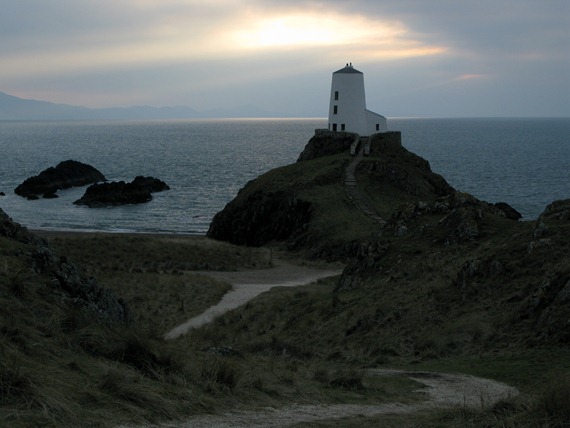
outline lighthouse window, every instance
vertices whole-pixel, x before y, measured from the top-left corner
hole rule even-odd
[[[379,124],[376,124],[376,131],[379,131],[380,129]]]
[[[341,131],[345,131],[345,124],[341,124]]]
[[[334,96],[334,100],[338,100],[339,98],[339,91],[335,91]]]
[[[333,114],[337,114],[338,112],[338,106],[335,105],[333,108]]]
[[[333,131],[336,132],[337,130],[337,124],[335,123],[333,123]]]

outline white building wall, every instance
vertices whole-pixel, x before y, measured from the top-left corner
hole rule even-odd
[[[365,109],[366,104],[365,99],[364,83],[363,74],[357,71],[351,72],[339,72],[333,73],[331,88],[331,92],[329,110],[329,130],[333,130],[336,123],[336,130],[341,132],[344,124],[344,131],[353,132],[364,135],[367,129]]]
[[[329,122],[328,129],[331,131],[340,131],[353,132],[363,136],[368,136],[375,133],[387,131],[387,122],[385,117],[366,109],[366,103],[363,73],[355,69],[348,63],[346,67],[333,73],[332,78],[328,122]]]
[[[364,135],[368,136],[379,132],[383,133],[388,131],[387,126],[387,121],[385,117],[381,115],[368,110],[366,110],[367,122],[367,131]]]

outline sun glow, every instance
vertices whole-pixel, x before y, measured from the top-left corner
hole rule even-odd
[[[212,60],[253,59],[259,55],[278,61],[282,58],[299,58],[314,66],[330,62],[330,58],[349,58],[353,61],[381,61],[441,54],[446,49],[428,44],[401,22],[356,14],[283,7],[276,10],[252,6],[244,7],[241,0],[217,0],[208,4],[207,13],[199,19],[190,6],[198,0],[176,0],[180,8],[152,21],[154,25],[129,27],[129,31],[111,32],[105,27],[75,37],[71,43],[61,39],[39,41],[24,53],[16,51],[3,56],[0,80],[18,80],[23,77],[72,75],[86,71],[111,70],[121,71],[131,68],[166,66]],[[145,0],[141,10],[163,7],[163,3],[156,0]],[[292,73],[284,61],[280,67],[268,67],[268,73]]]
[[[304,12],[269,16],[250,15],[235,23],[236,30],[230,30],[229,36],[234,38],[234,49],[250,51],[306,49],[313,48],[334,48],[336,56],[349,55],[353,60],[374,59],[396,59],[439,54],[445,51],[441,46],[427,46],[421,41],[416,39],[403,24],[397,21],[380,21],[360,15],[345,15],[332,13],[324,15],[316,12]]]
[[[366,40],[375,39],[379,37],[392,38],[404,32],[403,28],[396,23],[386,23],[380,26],[374,25],[365,18],[357,15],[352,16],[328,15],[306,13],[267,17],[253,17],[252,21],[247,30],[239,30],[235,32],[235,39],[239,47],[255,49],[261,49],[275,47],[302,47],[344,45]]]

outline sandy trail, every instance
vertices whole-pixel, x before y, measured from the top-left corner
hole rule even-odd
[[[456,374],[385,369],[370,369],[370,374],[382,377],[406,377],[421,383],[424,387],[417,392],[425,395],[425,401],[411,404],[396,403],[370,404],[363,405],[355,404],[296,404],[277,408],[239,409],[219,415],[196,415],[183,421],[151,425],[145,427],[194,428],[288,427],[299,424],[361,416],[368,417],[391,414],[407,414],[421,411],[458,406],[480,409],[491,406],[501,399],[515,396],[519,393],[517,389],[496,381],[462,374]],[[164,338],[173,339],[184,334],[190,329],[206,324],[219,315],[246,303],[254,297],[276,286],[295,286],[307,284],[322,278],[339,275],[341,270],[323,270],[294,265],[283,261],[278,261],[273,269],[232,272],[200,272],[205,275],[230,282],[234,289],[226,294],[220,302],[200,315],[189,320],[167,333]]]
[[[199,315],[175,327],[164,335],[164,339],[174,339],[187,333],[190,329],[199,327],[210,322],[215,318],[230,310],[234,309],[246,303],[260,294],[274,287],[290,287],[308,284],[323,278],[340,275],[343,270],[337,269],[318,269],[291,264],[282,260],[274,260],[275,267],[269,269],[228,272],[210,271],[201,271],[200,274],[231,283],[233,289],[224,295],[220,302]]]
[[[393,376],[406,377],[416,380],[425,386],[418,392],[425,394],[426,400],[421,402],[412,404],[388,403],[375,405],[339,404],[292,405],[278,408],[264,408],[253,410],[237,410],[219,415],[198,415],[181,422],[161,424],[157,427],[198,428],[287,427],[302,423],[321,422],[350,417],[369,417],[392,414],[407,414],[421,411],[453,407],[465,407],[479,409],[491,406],[499,400],[518,395],[518,390],[502,383],[469,375],[384,369],[374,369],[369,372],[377,376],[389,377]],[[146,425],[149,427],[158,425]]]

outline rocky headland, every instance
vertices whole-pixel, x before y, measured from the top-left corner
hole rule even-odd
[[[89,165],[73,160],[66,160],[53,167],[51,167],[43,171],[38,175],[29,178],[15,188],[15,193],[21,196],[32,200],[40,197],[49,198],[57,197],[57,191],[59,190],[82,186],[107,180],[100,171]]]
[[[400,235],[408,233],[408,222],[422,211],[449,217],[439,225],[446,228],[450,241],[471,239],[478,234],[478,225],[484,212],[493,215],[518,220],[521,215],[506,203],[488,204],[452,188],[442,176],[433,172],[426,160],[408,151],[402,146],[399,132],[376,134],[370,138],[367,156],[356,165],[355,170],[359,188],[386,223],[382,228],[362,216],[343,186],[351,158],[348,154],[357,135],[349,133],[320,131],[310,140],[301,154],[296,164],[271,171],[248,183],[226,207],[214,217],[208,232],[209,237],[241,245],[263,245],[273,242],[285,242],[289,248],[309,250],[313,256],[336,260],[355,257],[359,240],[375,232],[390,233]],[[348,225],[355,230],[352,234],[343,233]]]
[[[384,221],[380,224],[362,213],[347,192],[344,183],[348,166],[352,161],[349,151],[355,136],[340,133],[330,134],[320,132],[310,140],[297,163],[271,171],[248,183],[212,222],[207,236],[243,245],[275,245],[299,251],[310,259],[343,260],[347,265],[336,287],[337,292],[360,289],[373,294],[383,289],[381,301],[399,301],[399,325],[413,325],[418,310],[426,317],[418,331],[424,334],[439,320],[455,317],[460,320],[475,313],[484,320],[485,337],[516,332],[536,343],[570,343],[570,330],[558,328],[570,314],[570,241],[564,237],[570,232],[570,200],[552,202],[537,220],[522,221],[519,213],[505,202],[492,204],[452,188],[444,178],[432,171],[427,161],[405,149],[394,136],[376,134],[370,138],[370,154],[362,158],[354,168],[358,187]],[[403,304],[401,287],[407,288],[415,297]],[[450,341],[477,340],[457,337],[460,332],[450,333]],[[347,334],[365,325],[371,321],[360,320]],[[418,332],[410,332],[405,342],[416,336]]]

